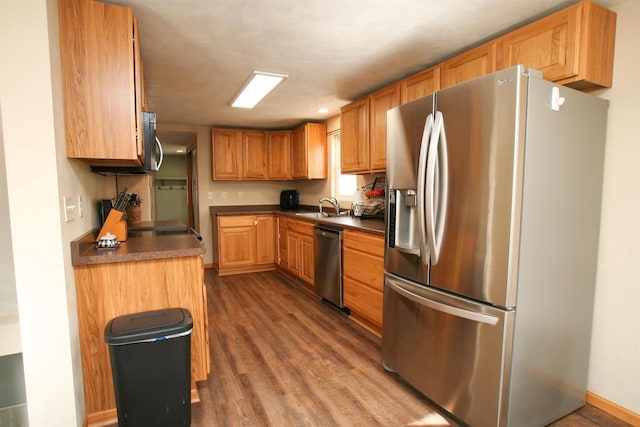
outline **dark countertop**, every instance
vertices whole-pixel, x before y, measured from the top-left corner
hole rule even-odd
[[[296,215],[296,212],[317,212],[318,208],[309,206],[301,206],[296,210],[282,210],[279,205],[247,205],[243,206],[210,206],[210,216],[227,215],[258,214],[275,214],[297,220],[308,222],[325,224],[353,230],[366,232],[374,234],[384,235],[385,229],[385,224],[383,219],[364,219],[352,216],[346,216],[315,218],[306,216]]]
[[[95,237],[99,230],[93,230],[71,242],[72,265],[76,266],[113,263],[162,259],[203,255],[205,251],[205,245],[194,234],[189,232],[187,226],[178,227],[174,224],[165,229],[153,223],[147,223],[144,229],[136,231],[136,226],[131,228],[127,240],[120,243],[119,247],[114,249],[96,249]]]

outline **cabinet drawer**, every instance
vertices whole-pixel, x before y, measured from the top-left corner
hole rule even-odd
[[[361,281],[369,286],[382,292],[384,280],[384,263],[382,258],[345,247],[343,249],[343,264],[344,276]]]
[[[313,224],[305,222],[292,220],[288,220],[288,230],[302,234],[311,235],[313,234]]]
[[[373,289],[368,286],[344,276],[343,285],[343,292],[344,304],[353,311],[361,315],[366,317],[377,324],[382,326],[383,298],[383,294],[381,290]]]
[[[350,248],[383,258],[384,256],[384,236],[346,230],[344,232],[344,241],[343,243],[345,248]]]
[[[219,227],[227,227],[248,226],[253,226],[256,219],[255,216],[247,215],[242,216],[219,216],[218,219]]]

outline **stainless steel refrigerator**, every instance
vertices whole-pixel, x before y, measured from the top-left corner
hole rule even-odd
[[[445,89],[388,111],[386,251],[382,343],[384,368],[395,373],[461,421],[472,426],[543,426],[585,404],[600,218],[607,101],[542,80],[539,72],[517,66]]]

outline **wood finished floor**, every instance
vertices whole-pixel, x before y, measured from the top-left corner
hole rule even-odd
[[[204,274],[207,287],[211,359],[211,372],[208,381],[198,384],[201,402],[192,406],[192,426],[459,426],[456,422],[439,412],[414,390],[381,368],[381,340],[279,273],[271,272],[219,277],[210,269]],[[588,405],[552,425],[559,427],[629,426],[624,422]]]

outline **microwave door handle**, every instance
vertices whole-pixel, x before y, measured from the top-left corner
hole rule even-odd
[[[428,242],[430,250],[431,265],[437,265],[439,258],[440,252],[446,220],[446,211],[448,195],[448,163],[446,137],[443,115],[439,110],[435,115],[434,127],[429,144],[429,151],[427,163],[426,184],[426,189],[425,193],[426,201],[426,225]]]
[[[163,162],[163,149],[161,143],[156,135],[155,140],[156,144],[158,148],[159,158],[160,159],[156,162],[155,171],[159,170]]]
[[[434,120],[431,112],[426,119],[420,149],[418,169],[416,196],[417,200],[417,215],[419,234],[419,240],[421,261],[425,266],[429,266],[429,248],[427,244],[427,234],[425,208],[425,188],[427,165],[427,159],[429,148],[429,143],[433,129]]]
[[[401,283],[387,277],[386,280],[386,285],[399,294],[420,305],[448,314],[476,322],[491,325],[496,325],[500,319],[496,316],[468,310],[458,307],[432,300],[416,294],[404,288]]]

